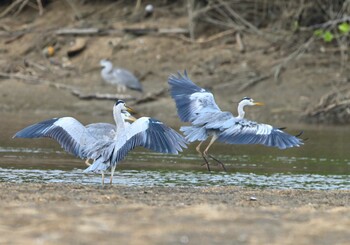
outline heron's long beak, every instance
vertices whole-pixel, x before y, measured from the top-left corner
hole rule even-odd
[[[131,122],[134,122],[138,119],[136,118],[131,115],[129,116],[125,119]]]
[[[254,102],[254,105],[259,106],[263,106],[265,104],[261,102]]]
[[[136,113],[133,109],[127,106],[125,106],[127,111],[130,113]]]

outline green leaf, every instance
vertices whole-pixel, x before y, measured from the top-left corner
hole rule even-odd
[[[326,42],[330,42],[334,39],[334,35],[329,31],[325,31],[327,32],[324,32],[323,36],[322,36],[324,41]]]
[[[325,32],[321,29],[318,29],[314,31],[314,35],[317,37],[322,37],[324,33]]]
[[[299,28],[299,22],[298,21],[294,21],[293,24],[292,29],[293,31],[297,31]]]
[[[348,34],[350,31],[350,25],[348,23],[344,22],[338,25],[338,27],[339,31],[343,34]]]

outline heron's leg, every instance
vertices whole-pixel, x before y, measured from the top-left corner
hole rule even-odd
[[[104,186],[104,172],[102,170],[101,175],[102,173],[102,186]]]
[[[86,159],[85,163],[87,166],[91,166],[91,163],[88,161],[91,159],[87,158],[89,159]]]
[[[201,166],[206,165],[209,172],[211,172],[210,166],[208,161],[204,155],[203,153],[202,156],[205,162],[206,163],[202,164],[203,165]]]
[[[217,165],[221,165],[224,170],[227,171],[226,168],[222,162],[212,156],[213,155],[208,154],[208,150],[212,144],[216,141],[217,137],[218,136],[214,135],[211,140],[207,147],[206,148],[203,153],[205,156],[209,156],[209,157],[214,160],[219,164]]]
[[[196,147],[196,151],[201,155],[203,154],[200,150],[201,144],[202,146],[203,141],[201,141],[199,145]]]
[[[212,156],[213,155],[208,154],[209,157],[214,160],[220,165],[221,165],[225,172],[227,172],[227,170],[224,164],[219,160]]]
[[[114,165],[111,169],[110,183],[112,186],[114,172],[115,172],[116,165]]]
[[[201,166],[206,165],[209,172],[211,172],[211,171],[208,160],[207,160],[205,156],[200,150],[200,148],[202,144],[204,141],[201,141],[199,145],[196,147],[196,151],[202,156],[205,162],[206,163],[202,164],[203,165]]]

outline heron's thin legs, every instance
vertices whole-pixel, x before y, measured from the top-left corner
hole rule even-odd
[[[202,156],[205,162],[206,163],[202,164],[203,165],[201,166],[206,165],[209,172],[211,172],[211,171],[208,160],[207,160],[205,156],[200,150],[201,144],[202,146],[203,141],[201,142],[200,143],[196,148],[196,151]]]
[[[219,160],[212,156],[213,155],[208,154],[209,157],[214,160],[219,164],[221,165],[225,172],[226,171],[227,173],[227,170],[224,164]]]
[[[196,151],[201,155],[203,154],[200,150],[201,145],[203,142],[204,141],[200,142],[200,144],[196,147]]]
[[[111,170],[110,183],[112,186],[114,172],[115,172],[116,165],[114,165]]]
[[[214,143],[217,138],[216,134],[215,136],[214,134],[212,138],[210,141],[210,142],[206,148],[203,153],[205,156],[209,156],[209,157],[214,160],[219,164],[217,165],[221,165],[224,170],[227,171],[226,168],[222,162],[212,156],[213,155],[208,154],[208,150],[213,143]]]
[[[205,162],[206,163],[202,164],[203,165],[201,166],[206,165],[209,172],[211,172],[210,166],[208,161],[204,155],[203,153],[202,156]]]
[[[217,138],[216,134],[215,136],[214,134],[210,141],[208,145],[204,151],[203,154],[205,154],[205,156],[209,155],[207,154],[208,150],[213,143],[214,143]]]
[[[91,163],[88,161],[91,159],[86,159],[85,163],[87,166],[91,166]]]
[[[104,176],[105,178],[104,173],[103,171],[101,172],[102,176],[102,186],[104,186]]]

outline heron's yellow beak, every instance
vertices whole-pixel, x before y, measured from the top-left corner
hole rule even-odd
[[[254,105],[259,106],[263,106],[265,104],[261,102],[254,102]]]
[[[132,122],[134,122],[138,119],[136,118],[131,115],[127,117],[126,120]]]
[[[136,113],[133,109],[127,106],[125,106],[127,111],[130,113]]]

